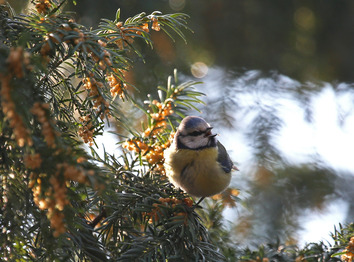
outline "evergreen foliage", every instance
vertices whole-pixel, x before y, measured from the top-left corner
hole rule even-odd
[[[234,206],[238,191],[231,189],[207,201],[202,210],[193,205],[195,201],[183,192],[174,188],[165,177],[163,167],[163,150],[169,146],[177,122],[191,109],[195,109],[203,94],[192,89],[198,82],[179,82],[176,72],[168,78],[166,87],[159,87],[143,104],[133,97],[138,88],[127,82],[127,76],[136,58],[144,59],[135,42],[153,46],[150,36],[150,31],[161,31],[172,38],[176,35],[184,39],[184,31],[188,29],[185,14],[163,14],[156,12],[149,15],[142,13],[122,22],[118,10],[115,20],[102,19],[98,29],[88,29],[74,21],[72,14],[61,11],[66,1],[32,0],[33,7],[26,16],[15,17],[7,5],[0,6],[1,41],[0,46],[0,150],[1,197],[0,202],[0,256],[6,261],[246,261],[336,261],[340,255],[347,262],[353,252],[353,224],[342,228],[334,232],[335,246],[313,243],[301,250],[295,247],[271,244],[253,250],[240,248],[242,240],[234,240],[224,224],[222,212],[229,205]],[[115,122],[121,128],[116,133],[121,145],[119,155],[112,155],[106,152],[101,156],[96,150],[95,138],[104,132],[106,125]],[[142,127],[137,126],[136,121],[126,109],[130,105],[138,108],[143,116]],[[90,151],[85,150],[85,143],[89,145]]]

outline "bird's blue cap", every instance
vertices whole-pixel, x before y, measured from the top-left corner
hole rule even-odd
[[[208,125],[208,124],[203,118],[194,116],[189,116],[185,118],[184,118],[179,127],[179,129],[184,129],[182,128],[189,129],[194,129],[199,126],[200,126],[200,124]]]

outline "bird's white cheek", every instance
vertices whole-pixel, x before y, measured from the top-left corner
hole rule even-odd
[[[186,143],[185,143],[187,147],[191,148],[195,148],[197,144],[196,145],[195,139],[190,139],[186,140]]]
[[[193,138],[187,141],[187,146],[190,148],[198,148],[207,146],[208,144],[209,139],[205,138],[198,137],[194,138]]]

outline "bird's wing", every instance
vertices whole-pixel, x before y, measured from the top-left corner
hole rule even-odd
[[[218,156],[217,160],[220,164],[222,168],[226,173],[230,173],[231,171],[234,167],[233,163],[228,154],[224,146],[218,141],[217,143],[218,149]]]

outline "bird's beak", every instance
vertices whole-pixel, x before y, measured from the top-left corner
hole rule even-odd
[[[213,127],[209,127],[208,129],[207,127],[207,130],[204,136],[206,137],[210,137],[209,138],[217,136],[217,134],[212,134],[211,129],[212,131]]]
[[[234,165],[233,164],[232,169],[235,171],[239,171],[239,169]]]
[[[212,135],[211,131],[212,129],[212,127],[211,127],[207,128],[207,129],[205,133],[204,137],[208,137]]]

